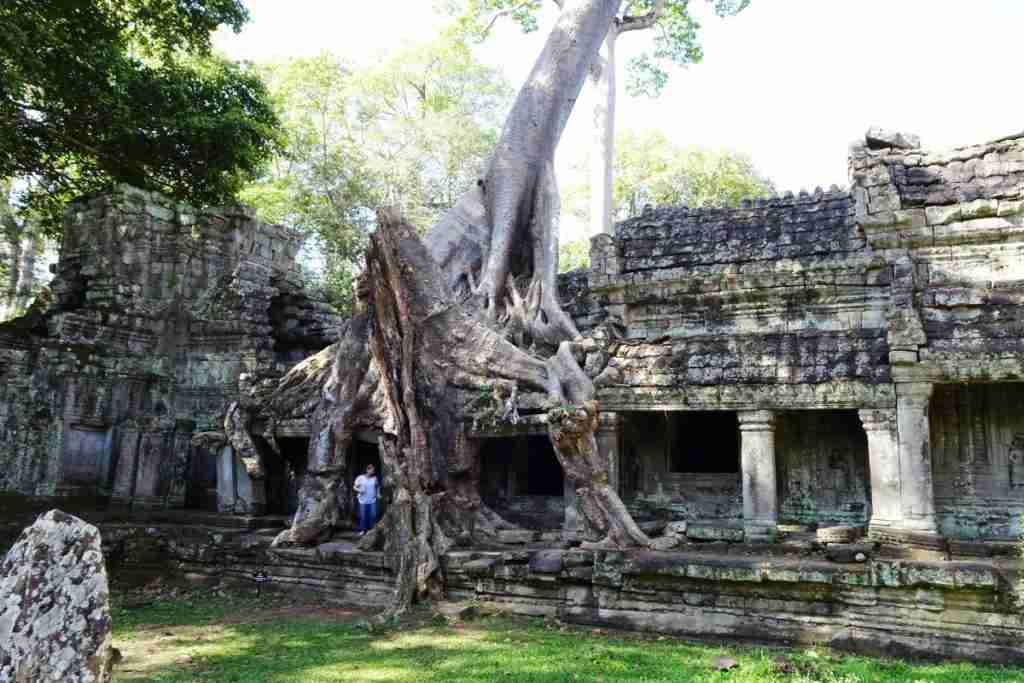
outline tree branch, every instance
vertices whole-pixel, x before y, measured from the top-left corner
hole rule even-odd
[[[664,13],[665,0],[656,0],[654,6],[651,11],[643,15],[635,16],[627,14],[620,19],[618,29],[620,33],[635,30],[644,30],[653,27]]]
[[[525,7],[530,4],[533,0],[523,0],[519,4],[496,13],[482,32],[482,36],[486,38],[497,21],[504,17],[512,14],[520,9]],[[561,8],[563,0],[555,0],[556,4]]]

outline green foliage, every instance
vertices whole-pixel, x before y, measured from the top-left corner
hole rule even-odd
[[[616,21],[623,31],[642,26],[651,33],[649,48],[628,62],[626,84],[631,95],[657,96],[668,81],[668,67],[673,66],[685,66],[700,62],[704,55],[699,43],[700,24],[692,14],[690,0],[634,0],[622,3],[623,9]],[[553,4],[544,0],[446,0],[442,5],[454,19],[456,30],[476,41],[485,39],[498,21],[511,20],[525,32],[536,31],[539,25],[538,19],[543,9]],[[733,16],[746,8],[751,0],[707,0],[719,17]]]
[[[210,32],[224,23],[237,30],[248,18],[241,0],[101,0],[94,2],[57,2],[53,0],[5,0],[0,9],[0,178],[20,178],[27,185],[20,200],[49,234],[58,234],[64,205],[75,196],[124,182],[198,205],[230,202],[245,182],[256,173],[275,150],[277,121],[260,78],[248,69],[216,57],[210,50]]]
[[[631,59],[627,66],[626,88],[631,95],[658,96],[668,80],[667,68],[672,65],[683,66],[699,63],[703,57],[703,51],[699,43],[700,23],[690,14],[690,0],[664,0],[662,12],[652,29],[651,48]],[[707,0],[713,4],[717,15],[723,17],[734,15],[749,5],[750,0]],[[628,4],[630,16],[643,17],[653,12],[658,0],[639,0]]]
[[[737,206],[742,200],[770,195],[774,190],[773,183],[758,172],[750,159],[743,155],[729,150],[681,146],[671,142],[663,133],[656,131],[633,132],[628,131],[615,138],[615,175],[613,183],[614,218],[620,220],[638,215],[646,205],[687,205],[694,208]],[[567,184],[563,205],[568,211],[586,221],[589,208],[587,203],[589,158],[585,156],[573,165],[574,176]]]
[[[589,252],[590,248],[590,241],[585,236],[577,239],[560,243],[559,250],[559,272],[567,272],[582,268],[587,268],[590,264]]]
[[[535,31],[539,28],[538,16],[547,0],[447,0],[440,5],[454,20],[455,31],[478,41],[485,39],[497,21],[504,19],[512,20],[524,32],[529,33]]]
[[[285,129],[285,150],[269,166],[265,175],[242,192],[243,201],[256,207],[262,219],[295,227],[315,238],[315,251],[322,255],[323,286],[334,302],[344,308],[351,301],[353,276],[361,264],[360,256],[375,222],[375,209],[387,205],[399,207],[412,224],[425,228],[433,224],[477,179],[484,159],[495,143],[512,90],[497,71],[477,64],[465,44],[444,36],[432,43],[401,49],[367,66],[358,66],[330,54],[266,65],[261,68]]]

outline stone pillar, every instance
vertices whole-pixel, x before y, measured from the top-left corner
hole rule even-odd
[[[899,528],[903,519],[901,479],[896,410],[891,409],[881,410],[859,410],[859,416],[867,436],[871,492],[872,514],[869,525],[869,533],[873,536],[883,535],[887,530]]]
[[[910,531],[937,534],[930,446],[929,404],[934,384],[922,382],[896,383],[898,447],[901,487],[902,492],[901,509],[903,518],[901,526]]]
[[[237,455],[231,445],[226,445],[221,448],[217,461],[217,505],[219,513],[259,515],[266,513],[265,480],[252,478],[242,458]]]
[[[775,412],[764,410],[738,411],[739,427],[741,434],[741,464],[743,503],[743,519],[746,541],[769,541],[775,538],[777,527],[777,493],[775,451]]]
[[[617,412],[600,412],[599,417],[599,423],[596,438],[598,448],[607,458],[609,470],[609,483],[612,489],[619,493],[620,477],[620,457],[621,439],[624,420]]]
[[[567,476],[564,480],[563,493],[564,510],[563,527],[563,532],[576,533],[579,529],[579,522],[580,512],[578,508],[578,499],[576,494],[576,490]]]

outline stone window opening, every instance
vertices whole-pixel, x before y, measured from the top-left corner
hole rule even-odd
[[[480,490],[485,503],[511,522],[533,529],[552,529],[561,527],[564,515],[564,498],[565,476],[547,435],[521,435],[512,437],[488,438],[483,439],[480,452],[481,473]]]
[[[668,472],[675,474],[737,474],[740,470],[740,446],[738,421],[735,411],[695,411],[665,415],[666,425],[666,445]]]
[[[1024,383],[977,383],[973,384],[939,384],[935,386],[929,406],[930,448],[937,522],[942,535],[957,539],[1016,540],[1024,530],[1021,520],[1024,513]]]

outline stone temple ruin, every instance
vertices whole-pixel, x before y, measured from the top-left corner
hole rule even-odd
[[[197,211],[127,187],[111,195],[82,200],[68,211],[57,274],[51,285],[53,305],[0,326],[0,489],[32,497],[76,497],[129,506],[285,513],[288,473],[268,497],[264,481],[271,476],[260,462],[246,462],[191,446],[195,433],[222,429],[226,409],[247,382],[279,376],[296,362],[336,340],[339,319],[333,309],[304,291],[295,259],[302,240],[283,229],[260,224],[245,210]]]
[[[592,366],[601,414],[598,443],[612,461],[612,483],[644,529],[668,530],[663,551],[584,551],[573,546],[579,512],[537,414],[514,424],[476,426],[472,436],[481,440],[481,496],[522,531],[507,532],[508,548],[458,549],[444,559],[448,593],[528,614],[683,634],[827,643],[858,650],[1022,660],[1016,548],[1024,497],[1024,135],[943,152],[923,151],[913,137],[873,130],[849,153],[850,187],[753,201],[731,209],[652,208],[592,240],[590,270],[561,277],[561,299],[582,332],[613,321],[621,334]],[[129,190],[80,203],[70,214],[51,307],[0,327],[0,434],[3,488],[28,496],[88,495],[136,506],[188,507],[222,514],[184,528],[120,521],[102,527],[111,546],[139,549],[136,571],[171,566],[187,576],[244,580],[266,570],[280,587],[316,590],[333,599],[385,605],[394,578],[381,553],[361,552],[341,540],[311,548],[270,548],[281,518],[296,510],[295,485],[304,468],[311,428],[301,411],[281,415],[261,400],[295,362],[327,365],[321,349],[334,341],[339,318],[298,286],[295,237],[238,212],[194,212]],[[347,478],[378,459],[373,430],[359,433]],[[233,438],[243,420],[251,441]]]

